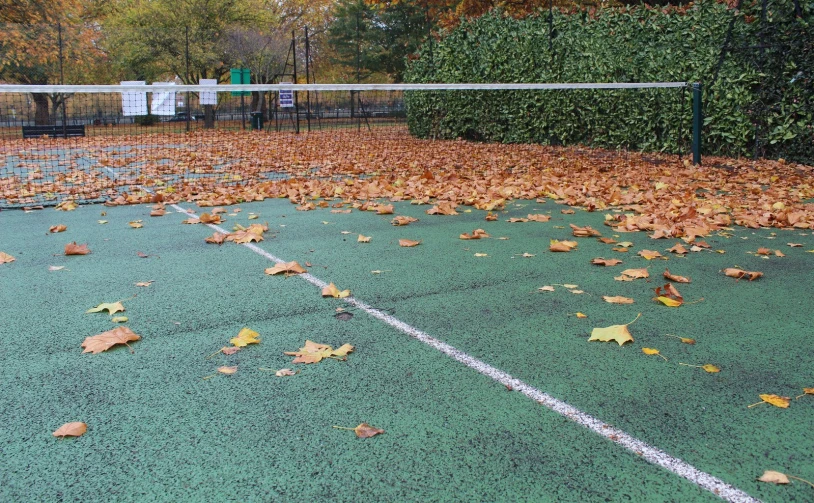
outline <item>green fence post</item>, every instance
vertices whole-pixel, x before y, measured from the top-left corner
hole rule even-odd
[[[693,101],[693,134],[692,147],[693,165],[701,165],[701,134],[703,122],[702,101],[702,87],[701,83],[692,83]]]

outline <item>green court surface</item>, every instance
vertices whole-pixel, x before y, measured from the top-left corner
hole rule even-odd
[[[149,206],[83,206],[75,211],[0,212],[0,249],[17,260],[0,266],[0,386],[4,423],[0,433],[0,501],[264,501],[569,501],[717,501],[716,493],[702,487],[705,477],[714,477],[744,497],[722,494],[728,501],[814,502],[814,488],[798,481],[783,487],[755,481],[767,469],[814,480],[813,396],[795,397],[814,384],[810,276],[814,238],[809,231],[737,229],[705,238],[712,248],[680,257],[666,252],[677,240],[652,240],[644,233],[616,234],[603,224],[604,212],[563,215],[556,203],[513,202],[490,223],[478,209],[455,216],[426,216],[427,207],[396,203],[396,214],[420,218],[405,228],[390,225],[391,216],[365,212],[296,211],[286,199],[245,204],[220,227],[269,222],[261,249],[283,260],[309,264],[312,276],[351,291],[355,299],[443,342],[698,470],[688,479],[599,434],[450,357],[341,299],[321,298],[319,288],[300,277],[267,276],[262,272],[274,263],[244,245],[204,243],[212,228],[181,223],[187,216],[168,207],[167,216],[151,218]],[[123,299],[129,327],[143,339],[96,355],[82,353],[82,340],[115,327],[106,313],[85,314],[87,308]],[[294,365],[282,351],[296,351],[308,339],[337,347],[348,342],[356,347],[346,360]],[[688,304],[672,309],[651,300],[666,268],[693,281],[677,285]],[[636,341],[625,345],[587,341],[592,329],[630,322],[641,314],[628,328]],[[571,238],[568,224],[587,225],[634,245],[626,254],[592,238]],[[259,331],[262,341],[231,355],[216,354],[243,326]],[[50,433],[68,421],[86,421],[89,431],[80,438],[56,439]],[[351,427],[364,422],[385,430],[384,434],[363,440],[332,425]],[[736,266],[765,275],[753,282],[726,277],[720,270]],[[767,393],[793,398],[787,410],[765,404],[747,408]],[[614,281],[622,269],[649,267],[650,280]],[[576,239],[580,245],[570,253],[549,253],[549,239]],[[507,223],[506,218],[550,212],[551,222]],[[64,257],[65,243],[88,243],[90,256]],[[479,227],[493,237],[465,242],[457,236]],[[600,268],[589,263],[593,257],[622,258],[622,265]],[[656,249],[670,259],[648,261],[635,254],[640,249]],[[603,294],[634,298],[632,306],[605,303]],[[786,257],[756,257],[758,247],[782,250]],[[298,375],[282,378],[262,369],[300,369]],[[678,363],[717,365],[722,371],[713,373]],[[239,367],[233,376],[215,373],[221,364]],[[423,241],[417,248],[398,247],[401,238]],[[668,360],[643,354],[642,347],[657,348]],[[340,306],[355,316],[346,321],[335,317]],[[65,233],[48,234],[49,226],[67,224]],[[129,228],[128,221],[143,219],[143,229]],[[691,346],[665,333],[696,339]],[[575,284],[582,294],[572,293],[562,284]],[[372,238],[370,243],[357,243],[359,233]],[[133,283],[154,280],[146,289]]]

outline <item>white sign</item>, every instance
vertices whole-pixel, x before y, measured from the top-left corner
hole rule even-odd
[[[200,105],[217,105],[217,92],[213,91],[205,91],[200,93],[200,97],[199,99]],[[217,79],[200,79],[199,84],[202,85],[217,85]]]
[[[140,92],[129,91],[121,93],[122,97],[122,111],[124,116],[141,116],[148,115],[147,102],[147,96],[146,92]],[[122,81],[120,85],[145,85],[146,81]]]
[[[294,107],[294,94],[293,90],[282,90],[282,88],[279,92],[279,103],[281,108],[288,107]],[[283,82],[280,84],[292,84],[289,82]]]
[[[176,112],[175,111],[175,92],[153,92],[152,95],[151,108],[151,112],[153,115],[174,116]],[[151,85],[174,85],[174,82],[167,82],[163,83],[159,82],[155,82]]]

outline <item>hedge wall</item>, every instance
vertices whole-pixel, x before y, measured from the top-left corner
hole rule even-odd
[[[699,81],[705,84],[703,148],[704,154],[781,157],[814,165],[814,32],[812,28],[813,0],[801,5],[800,16],[795,16],[793,0],[770,0],[765,22],[761,23],[760,3],[745,5],[739,11],[710,0],[704,0],[686,8],[666,10],[632,7],[566,14],[555,11],[553,18],[554,37],[550,39],[548,13],[519,20],[493,13],[464,23],[423,47],[418,58],[410,63],[405,77],[407,82],[610,82]],[[464,138],[487,141],[577,144],[652,151],[687,152],[691,119],[691,92],[674,89],[609,91],[413,92],[406,97],[410,131],[419,137]]]

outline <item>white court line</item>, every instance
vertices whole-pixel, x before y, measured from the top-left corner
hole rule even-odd
[[[347,303],[365,312],[371,316],[424,343],[480,373],[523,394],[559,414],[570,419],[647,460],[711,492],[726,501],[736,503],[760,503],[760,500],[725,482],[622,431],[576,408],[541,391],[501,370],[465,353],[446,343],[390,315],[372,307],[353,297],[342,299]],[[276,264],[286,262],[252,243],[246,243],[242,245]],[[309,273],[296,275],[320,289],[329,285]],[[170,204],[174,209],[191,217],[199,217],[175,204]],[[229,234],[226,230],[214,224],[205,224],[209,227],[223,234]]]

